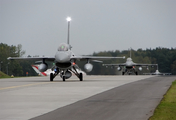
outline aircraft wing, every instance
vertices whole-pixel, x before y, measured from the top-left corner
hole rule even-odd
[[[165,75],[171,75],[173,73],[162,73]]]
[[[145,75],[156,75],[153,73],[142,73]]]
[[[112,59],[123,58],[124,60],[125,56],[121,57],[111,57],[97,56],[72,56],[71,59],[80,60],[89,60],[97,62],[102,62],[98,60],[101,60]]]
[[[171,73],[142,73],[145,75],[171,75]]]
[[[159,75],[171,75],[171,73],[158,73],[160,74],[156,74]]]
[[[145,65],[145,67],[150,66],[157,66],[157,64],[144,64],[136,63],[132,66],[140,66],[144,67]]]
[[[126,63],[121,63],[117,64],[103,64],[103,66],[112,66],[117,67],[122,66],[126,66]],[[135,63],[131,66],[143,66],[141,67],[147,66],[145,67],[150,66],[156,66],[158,64],[139,64]]]
[[[121,63],[117,64],[104,64],[102,65],[107,67],[110,66],[117,67],[122,66],[126,66],[126,63]]]
[[[40,60],[53,61],[55,60],[55,57],[9,57],[6,59],[11,60],[32,60],[39,61]]]

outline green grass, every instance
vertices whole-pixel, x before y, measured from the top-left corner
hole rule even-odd
[[[11,77],[7,75],[0,71],[0,78],[9,78]]]
[[[154,115],[148,120],[176,120],[176,82],[175,80],[172,84],[172,85],[165,95],[164,96],[162,100],[155,110],[154,113]]]
[[[34,77],[34,76],[13,76],[13,77],[6,74],[0,71],[0,79],[3,78],[11,78],[15,77],[15,78],[28,77]],[[35,78],[36,77],[38,76],[35,76]]]

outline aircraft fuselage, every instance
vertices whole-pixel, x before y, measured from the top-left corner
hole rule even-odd
[[[64,43],[63,43],[59,46],[58,50],[55,55],[55,65],[60,69],[68,69],[72,67],[72,63],[70,59],[72,55],[73,56],[74,55],[72,51],[69,49],[69,45]]]
[[[71,60],[70,62],[71,52],[69,51],[63,51],[65,52],[61,51],[57,51],[55,57],[55,63],[58,68],[63,69],[67,69],[71,67],[72,65]]]

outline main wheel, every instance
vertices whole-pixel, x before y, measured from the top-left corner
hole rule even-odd
[[[80,81],[83,81],[83,74],[81,73],[80,72],[79,77]]]
[[[138,72],[134,72],[136,73],[137,76],[138,74]]]
[[[125,72],[122,72],[122,74],[123,76]]]
[[[53,81],[54,77],[53,73],[50,73],[50,81]]]

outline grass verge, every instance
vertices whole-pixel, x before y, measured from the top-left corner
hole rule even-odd
[[[176,120],[176,81],[174,81],[171,86],[170,88],[164,96],[162,100],[155,110],[154,113],[154,115],[148,119],[151,120]]]
[[[0,71],[0,78],[10,78],[10,76],[9,76],[4,73]]]

